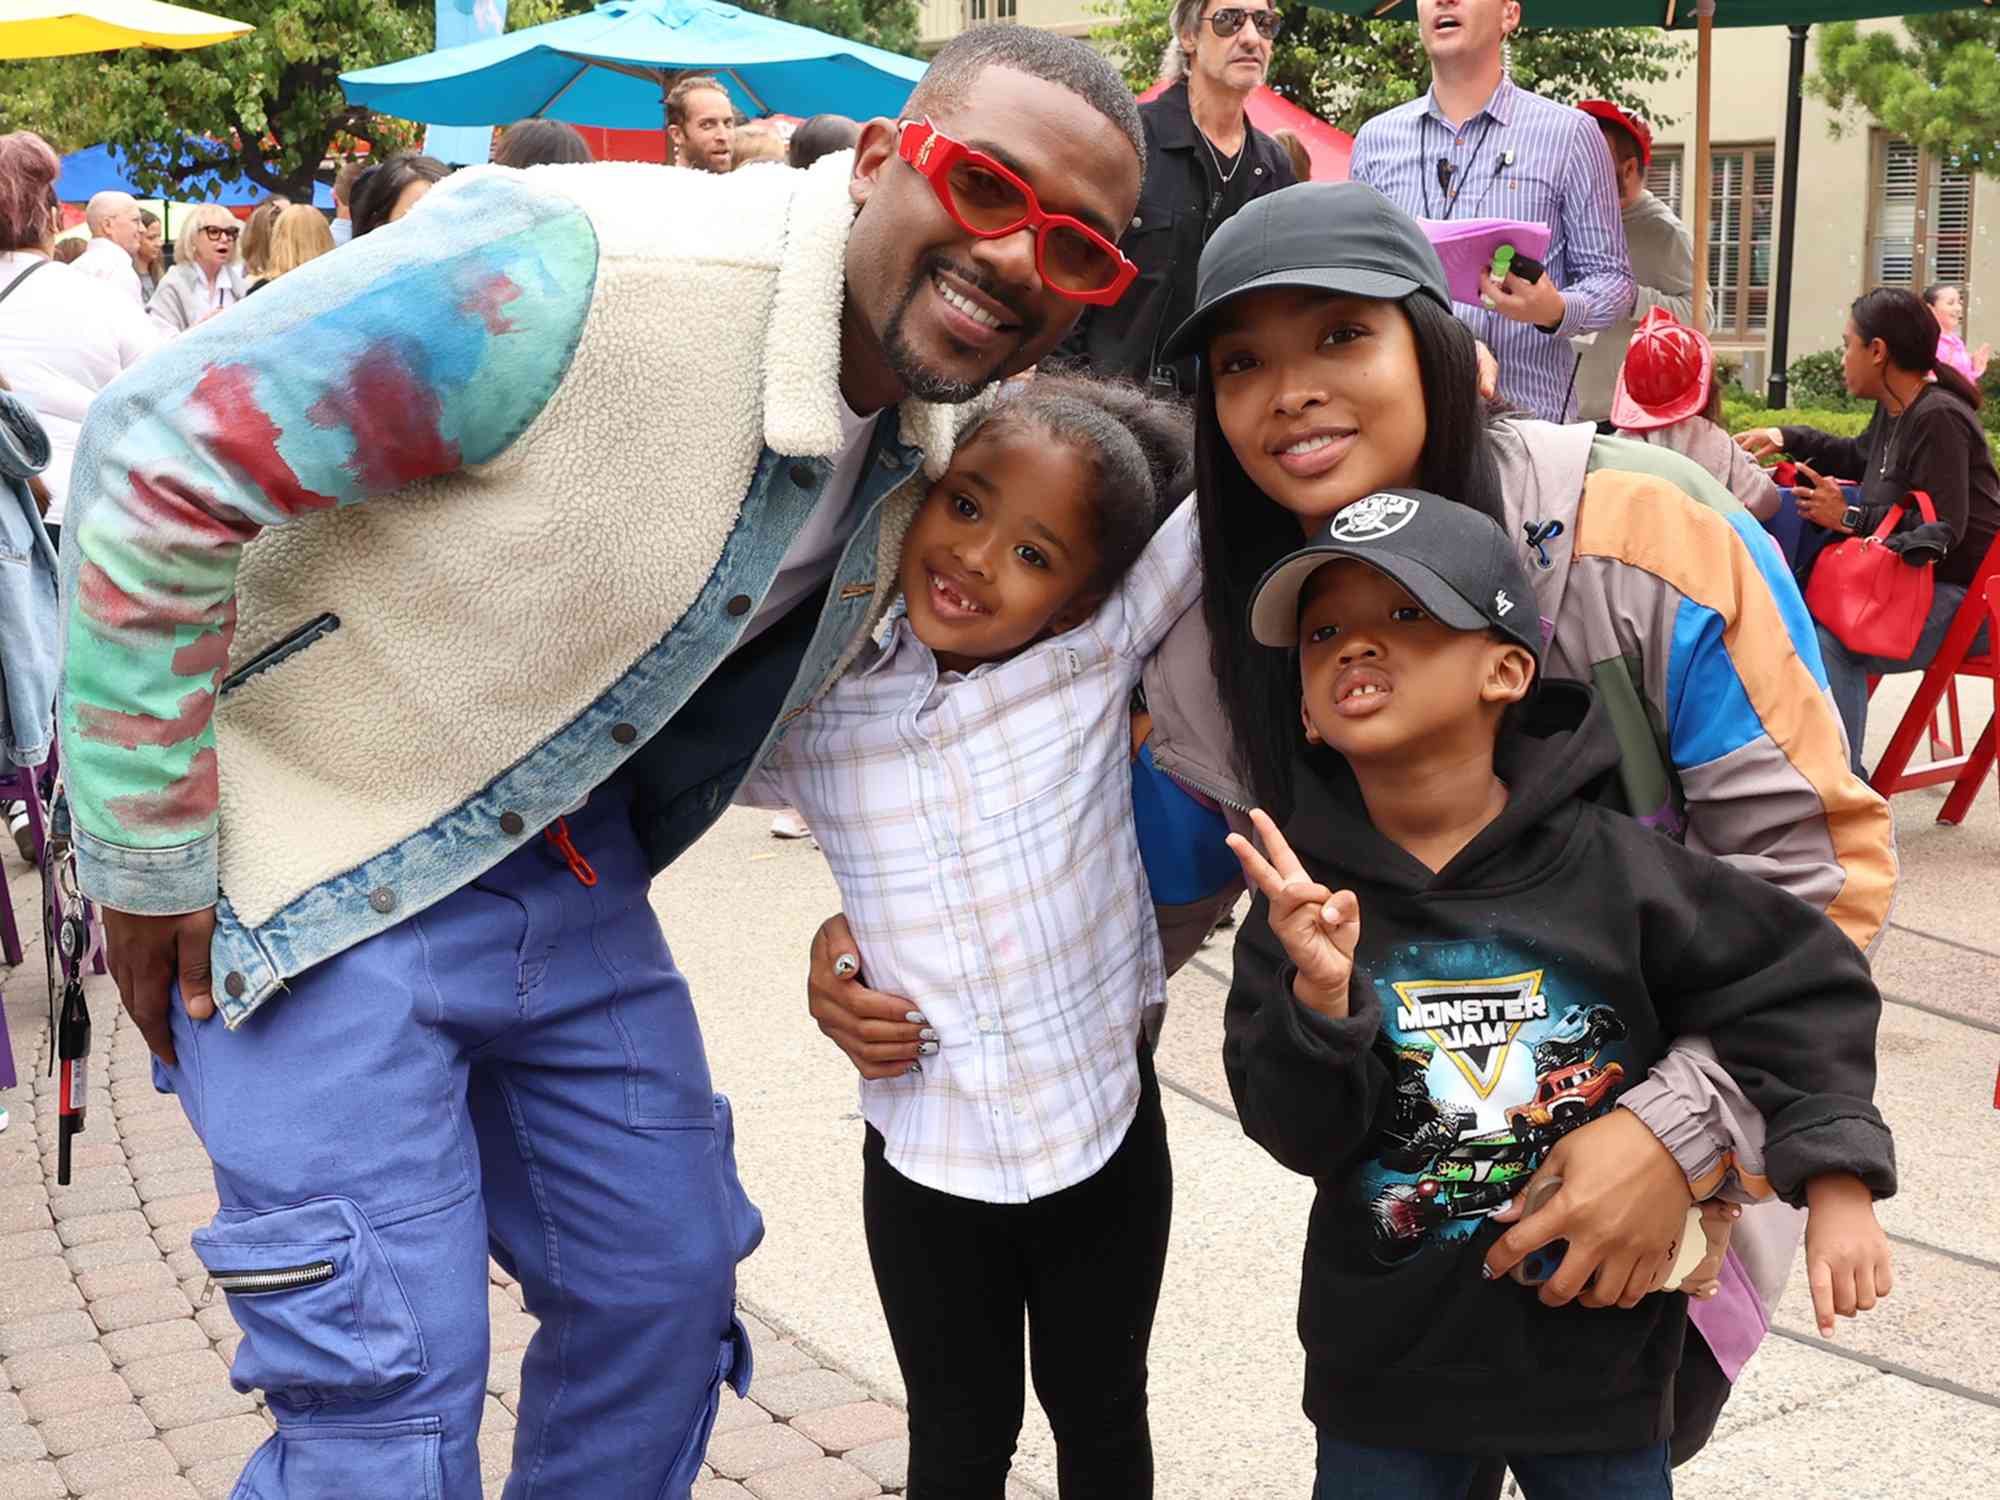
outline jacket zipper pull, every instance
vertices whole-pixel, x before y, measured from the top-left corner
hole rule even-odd
[[[577,849],[571,839],[565,818],[559,816],[554,824],[544,829],[544,837],[564,861],[579,883],[588,888],[597,885],[598,877],[594,869]]]

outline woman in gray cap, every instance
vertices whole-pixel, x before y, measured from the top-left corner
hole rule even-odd
[[[1295,664],[1251,639],[1249,598],[1265,571],[1332,515],[1384,489],[1417,485],[1487,512],[1520,545],[1534,587],[1552,675],[1588,679],[1614,708],[1622,754],[1615,795],[1634,816],[1780,885],[1822,909],[1861,948],[1872,946],[1885,921],[1896,872],[1886,805],[1848,770],[1806,611],[1748,514],[1703,471],[1667,451],[1483,408],[1472,391],[1473,338],[1452,318],[1444,271],[1421,228],[1368,186],[1342,184],[1296,186],[1252,205],[1217,232],[1202,256],[1197,309],[1167,347],[1199,353],[1197,468],[1205,582],[1202,611],[1185,618],[1146,676],[1155,766],[1225,805],[1285,808],[1300,690]],[[1689,1039],[1620,1098],[1626,1107],[1566,1138],[1544,1169],[1565,1184],[1546,1206],[1494,1242],[1486,1264],[1497,1275],[1557,1236],[1572,1247],[1543,1300],[1629,1306],[1659,1282],[1691,1197],[1708,1197],[1761,1138],[1761,1123],[1699,1039]],[[1722,1282],[1746,1295],[1698,1302],[1677,1396],[1673,1457],[1682,1462],[1702,1445],[1765,1322],[1748,1289],[1774,1304],[1799,1240],[1796,1212],[1773,1201],[1739,1224],[1734,1253],[1745,1274]]]

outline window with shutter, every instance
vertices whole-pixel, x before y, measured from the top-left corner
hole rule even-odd
[[[1974,176],[1969,166],[1956,158],[1940,157],[1910,142],[1878,131],[1873,138],[1868,260],[1869,285],[1902,287],[1917,290],[1934,283],[1963,284],[1969,275],[1972,245]]]
[[[1875,157],[1874,211],[1869,260],[1871,282],[1877,285],[1911,286],[1916,274],[1918,212],[1921,157],[1919,149],[1907,141],[1878,135]]]
[[[1708,265],[1717,311],[1714,335],[1723,340],[1745,341],[1761,337],[1768,326],[1774,256],[1775,150],[1770,144],[1715,149],[1712,153]]]
[[[1683,153],[1680,147],[1656,147],[1646,174],[1645,187],[1662,201],[1677,218],[1684,218],[1682,204],[1683,182]]]
[[[1930,195],[1929,264],[1923,279],[1925,283],[1948,283],[1961,286],[1968,280],[1971,266],[1973,173],[1964,162],[1952,161],[1939,164]]]

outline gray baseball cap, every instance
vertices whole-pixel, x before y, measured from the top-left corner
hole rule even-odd
[[[1496,630],[1524,646],[1541,666],[1543,646],[1537,600],[1521,554],[1496,522],[1471,508],[1419,489],[1394,489],[1369,495],[1337,511],[1306,546],[1282,559],[1267,572],[1253,595],[1250,616],[1252,635],[1263,645],[1282,648],[1297,645],[1301,594],[1312,574],[1332,560],[1360,560],[1398,583],[1437,620],[1459,631]]]
[[[1358,182],[1298,184],[1254,200],[1226,221],[1209,240],[1200,258],[1195,311],[1167,338],[1158,356],[1166,362],[1201,353],[1210,320],[1219,308],[1246,294],[1273,288],[1307,288],[1354,296],[1399,301],[1418,292],[1429,296],[1448,312],[1452,305],[1444,268],[1434,247],[1416,222],[1370,186]]]

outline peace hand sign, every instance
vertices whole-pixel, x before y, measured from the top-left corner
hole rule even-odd
[[[1351,891],[1334,892],[1311,879],[1268,814],[1257,808],[1249,816],[1270,857],[1266,859],[1241,835],[1231,834],[1226,841],[1239,860],[1248,883],[1263,893],[1269,902],[1269,924],[1299,971],[1292,990],[1298,1002],[1334,1020],[1349,1016],[1348,990],[1360,929],[1358,900]]]

